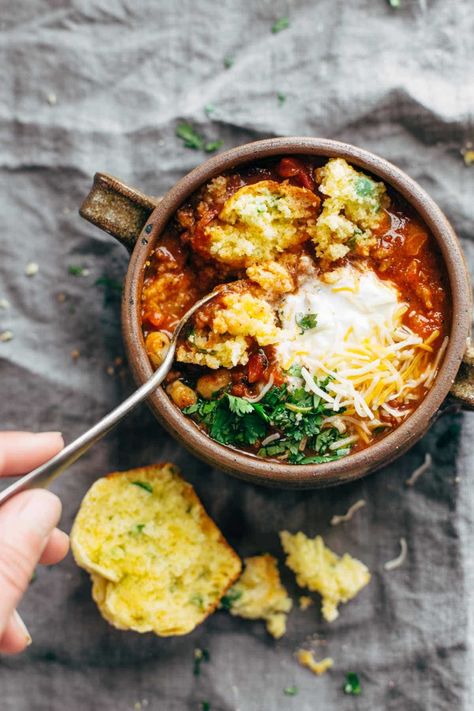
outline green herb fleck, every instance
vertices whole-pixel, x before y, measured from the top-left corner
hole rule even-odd
[[[214,152],[222,147],[224,141],[220,140],[214,140],[216,141],[211,141],[206,143],[204,147],[205,152],[210,153]]]
[[[360,197],[367,197],[372,195],[375,185],[373,181],[367,177],[363,176],[356,179],[355,188],[356,193]]]
[[[291,685],[293,686],[286,687],[284,690],[284,694],[287,696],[296,696],[298,693],[298,687],[295,685]]]
[[[211,706],[209,701],[201,701],[200,706],[201,711],[211,711]]]
[[[190,597],[189,602],[199,608],[201,611],[204,610],[204,600],[201,594],[195,594]]]
[[[176,136],[182,139],[185,147],[190,149],[199,150],[204,147],[204,140],[194,129],[190,124],[186,123],[182,123],[177,126],[176,131]]]
[[[204,106],[204,110],[205,114],[209,117],[215,112],[216,108],[214,104],[210,103]]]
[[[316,328],[317,324],[317,313],[302,314],[304,313],[297,313],[295,319],[297,324],[301,330],[301,334],[308,330]]]
[[[73,276],[79,277],[83,276],[87,276],[89,274],[89,270],[86,268],[82,266],[76,265],[69,265],[68,268],[68,273]]]
[[[287,97],[284,93],[280,92],[278,92],[277,96],[278,102],[280,106],[284,104],[286,101]]]
[[[221,599],[220,604],[220,608],[226,610],[230,610],[234,602],[242,597],[242,591],[230,588],[226,594]]]
[[[144,528],[145,528],[145,524],[136,524],[132,526],[131,533],[136,534],[138,534],[142,533]]]
[[[346,681],[343,687],[344,693],[350,695],[361,695],[361,688],[359,678],[357,674],[353,672],[349,672],[346,676]]]
[[[273,24],[273,25],[271,29],[272,33],[277,33],[282,31],[286,29],[290,26],[289,18],[287,17],[283,17],[279,19]]]
[[[233,56],[225,56],[223,60],[223,64],[224,68],[229,69],[234,65],[235,60]]]
[[[132,484],[143,489],[148,492],[151,493],[153,492],[153,487],[147,482],[137,481],[133,481]]]
[[[392,8],[398,9],[401,5],[401,0],[388,0],[389,4]]]
[[[201,672],[201,664],[204,662],[209,662],[210,658],[209,650],[205,649],[195,648],[194,653],[194,663],[193,672],[194,676],[199,676]]]

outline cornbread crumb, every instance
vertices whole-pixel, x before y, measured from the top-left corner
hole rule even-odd
[[[382,208],[388,206],[389,202],[385,185],[356,170],[342,158],[330,159],[322,168],[315,171],[320,191],[327,196],[323,201],[323,209],[312,232],[317,256],[328,261],[334,261],[343,257],[351,250],[363,256],[367,256],[369,248],[376,242],[372,230],[379,225],[383,214]]]
[[[93,596],[104,618],[117,628],[145,632],[152,631],[161,636],[178,635],[189,633],[212,612],[228,588],[241,572],[241,561],[227,543],[214,523],[207,515],[193,488],[181,478],[172,464],[162,464],[109,475],[96,481],[85,496],[75,520],[71,534],[72,551],[77,564],[91,573]]]
[[[299,606],[302,611],[304,611],[308,609],[313,603],[313,599],[311,597],[307,596],[300,596],[299,599]]]
[[[31,262],[26,265],[25,270],[25,275],[29,277],[35,276],[38,272],[39,270],[39,266],[36,262]]]
[[[275,316],[273,310],[268,302],[249,293],[232,293],[223,297],[223,308],[217,311],[212,323],[212,329],[215,333],[220,335],[228,333],[233,336],[253,337],[259,345],[263,346],[272,344],[277,340],[279,331],[275,323]]]
[[[276,639],[282,637],[286,630],[286,617],[292,606],[292,601],[280,580],[277,562],[275,558],[269,554],[265,554],[244,559],[245,568],[241,577],[228,592],[226,598],[227,602],[226,606],[233,615],[249,619],[264,619],[269,633]]]
[[[242,187],[227,199],[218,217],[206,227],[205,233],[209,241],[210,256],[219,261],[237,268],[244,267],[270,259],[289,248],[300,244],[310,238],[308,228],[314,227],[320,204],[320,200],[311,190],[269,180],[265,180]]]
[[[310,539],[300,531],[293,535],[286,531],[281,531],[280,537],[283,548],[287,555],[286,563],[296,575],[297,582],[300,586],[319,593],[322,597],[322,616],[329,622],[334,621],[338,616],[338,604],[346,602],[353,598],[369,583],[371,576],[369,571],[363,563],[353,558],[347,553],[340,557],[326,547],[321,536]]]
[[[334,665],[334,659],[327,657],[318,662],[316,660],[312,651],[303,649],[299,649],[296,654],[297,661],[303,666],[307,667],[309,669],[315,674],[319,676],[323,674]]]
[[[218,335],[211,331],[195,330],[187,337],[186,343],[178,345],[176,353],[176,361],[206,366],[212,369],[231,368],[239,364],[244,365],[248,362],[248,343],[246,338],[242,336],[233,337]]]
[[[248,278],[253,282],[257,284],[265,291],[272,292],[276,294],[280,294],[290,292],[294,289],[294,282],[286,267],[274,260],[249,266],[246,271]]]

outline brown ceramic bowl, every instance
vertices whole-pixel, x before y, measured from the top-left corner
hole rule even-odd
[[[185,176],[162,199],[149,197],[104,174],[96,174],[93,187],[81,208],[81,215],[119,239],[132,253],[123,293],[122,316],[123,335],[130,366],[137,383],[141,384],[151,376],[152,369],[145,350],[140,319],[141,293],[145,264],[172,214],[202,184],[224,171],[239,165],[273,156],[295,154],[325,157],[340,157],[380,178],[400,193],[422,218],[439,245],[449,276],[452,304],[452,325],[448,347],[433,386],[414,413],[386,437],[365,449],[334,462],[316,465],[295,465],[265,460],[217,443],[205,434],[175,406],[161,388],[149,400],[152,411],[167,430],[193,453],[207,462],[247,481],[282,487],[314,488],[334,485],[353,480],[379,468],[401,455],[424,434],[450,392],[470,408],[474,405],[474,390],[470,371],[474,355],[469,346],[471,318],[471,285],[458,239],[442,211],[419,185],[394,165],[371,153],[351,145],[320,138],[293,137],[264,140],[241,146],[212,157]]]

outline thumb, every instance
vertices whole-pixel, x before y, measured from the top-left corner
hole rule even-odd
[[[32,490],[19,493],[0,508],[0,638],[31,579],[35,567],[43,551],[51,532],[58,522],[61,514],[61,502],[55,495],[45,490]]]

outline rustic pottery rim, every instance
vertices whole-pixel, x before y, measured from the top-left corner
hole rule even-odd
[[[209,463],[249,482],[289,488],[314,488],[330,486],[354,480],[392,461],[414,444],[426,431],[449,392],[462,360],[470,332],[471,310],[470,280],[458,240],[446,217],[430,196],[412,179],[397,167],[376,155],[352,145],[323,138],[289,137],[269,139],[243,145],[217,155],[201,164],[176,183],[155,208],[135,245],[125,282],[122,306],[122,329],[131,369],[137,382],[141,384],[151,376],[152,369],[146,353],[140,323],[140,297],[147,258],[171,216],[190,194],[206,181],[224,171],[244,163],[273,156],[295,154],[345,158],[353,164],[378,176],[400,193],[422,218],[438,242],[449,276],[452,305],[452,323],[449,344],[433,386],[413,414],[394,431],[362,451],[333,462],[317,465],[293,465],[261,459],[219,444],[203,433],[190,419],[185,417],[160,388],[150,399],[148,403],[162,425],[192,452]]]

